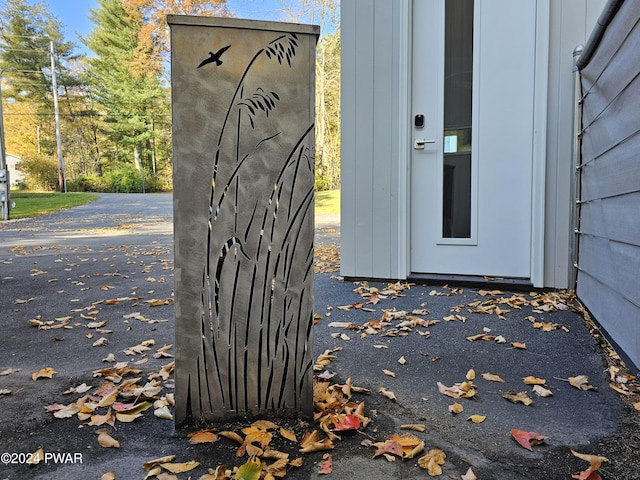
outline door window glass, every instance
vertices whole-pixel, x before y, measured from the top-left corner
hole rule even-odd
[[[445,5],[444,121],[443,190],[443,217],[442,234],[443,238],[471,238],[471,162],[473,63],[473,24],[474,0],[446,0]]]

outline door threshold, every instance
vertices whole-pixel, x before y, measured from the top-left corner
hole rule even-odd
[[[412,273],[408,276],[407,280],[415,282],[428,283],[444,283],[469,286],[485,286],[489,285],[497,287],[507,287],[511,289],[534,289],[533,284],[529,278],[515,277],[494,277],[475,275],[462,275],[446,274],[424,273]]]

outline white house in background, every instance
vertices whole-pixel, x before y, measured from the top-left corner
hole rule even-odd
[[[388,279],[430,278],[479,280],[489,277],[526,285],[563,288],[572,286],[574,90],[573,52],[576,45],[586,43],[606,0],[341,0],[342,81],[342,167],[341,272],[343,276]]]
[[[16,168],[17,164],[23,160],[19,157],[8,153],[5,154],[7,167],[9,172],[9,178],[11,186],[15,186],[19,184],[24,181],[24,174]]]

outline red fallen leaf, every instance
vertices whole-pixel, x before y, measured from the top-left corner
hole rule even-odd
[[[330,454],[326,453],[323,456],[324,462],[323,460],[320,464],[320,469],[317,474],[330,474],[332,471],[332,458]]]
[[[357,430],[360,428],[361,423],[360,418],[354,415],[350,414],[345,414],[343,415],[335,415],[331,417],[332,421],[334,425],[334,430],[338,431]]]
[[[535,432],[527,432],[520,430],[516,429],[512,429],[510,433],[515,440],[524,448],[531,451],[533,446],[538,445],[543,443],[548,437],[539,434]]]

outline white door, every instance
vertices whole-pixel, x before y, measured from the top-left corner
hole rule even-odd
[[[534,137],[536,40],[536,0],[413,0],[413,42],[411,200],[410,266],[413,274],[470,275],[527,279],[531,278]]]

